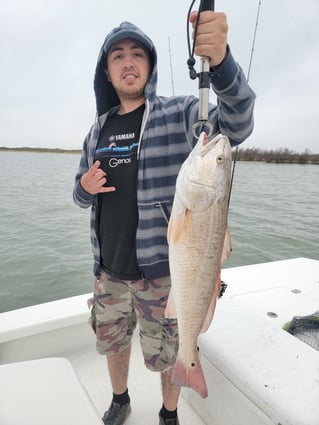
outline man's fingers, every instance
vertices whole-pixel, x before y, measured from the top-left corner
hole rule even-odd
[[[105,178],[106,174],[103,170],[99,169],[98,168],[94,174],[94,177],[96,181],[98,181],[104,178]]]
[[[100,172],[105,174],[103,170],[100,167],[100,161],[96,160],[98,161],[95,161],[93,165],[91,166],[89,171],[93,174],[91,175],[95,175]]]
[[[102,186],[99,190],[98,193],[101,193],[112,192],[116,190],[116,188],[112,186],[108,187],[106,187]]]
[[[91,167],[91,169],[98,169],[100,166],[100,161],[98,160],[97,159]]]

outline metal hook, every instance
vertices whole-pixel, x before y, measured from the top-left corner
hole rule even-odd
[[[213,134],[213,126],[210,122],[205,120],[206,121],[197,121],[192,127],[193,134],[196,139],[199,139],[200,135],[203,131],[205,131],[209,139]]]

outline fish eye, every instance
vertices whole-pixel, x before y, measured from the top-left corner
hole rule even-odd
[[[222,155],[218,155],[220,156],[217,156],[217,160],[216,160],[218,164],[220,164],[224,162],[224,157]]]

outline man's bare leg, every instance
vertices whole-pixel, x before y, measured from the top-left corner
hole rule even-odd
[[[125,350],[120,353],[108,356],[107,357],[107,364],[113,392],[113,398],[109,409],[104,414],[102,420],[104,424],[124,423],[130,412],[130,400],[127,389],[129,364],[131,349],[131,344]]]
[[[109,374],[114,395],[115,394],[122,394],[126,391],[127,387],[128,379],[129,363],[131,351],[131,344],[126,349],[119,353],[113,355],[107,356],[107,362]]]
[[[172,370],[169,371],[163,372],[162,371],[161,376],[162,387],[163,403],[165,408],[170,411],[174,411],[177,407],[179,397],[181,389],[180,387],[171,384],[171,378]]]

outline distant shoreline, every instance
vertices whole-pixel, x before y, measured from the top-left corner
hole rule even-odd
[[[72,149],[52,148],[44,148],[24,147],[1,147],[0,145],[0,152],[3,151],[27,152],[38,153],[61,153],[65,154],[66,153],[77,154],[81,154],[82,150],[80,149]]]
[[[257,162],[285,164],[310,164],[319,165],[319,154],[313,154],[306,150],[305,152],[301,153],[294,152],[287,149],[282,149],[266,151],[264,150],[247,148],[247,149],[238,148],[237,155],[233,150],[233,160],[236,155],[236,161]],[[47,153],[70,154],[81,154],[82,150],[80,149],[45,148],[19,147],[0,147],[0,152],[18,152]]]

